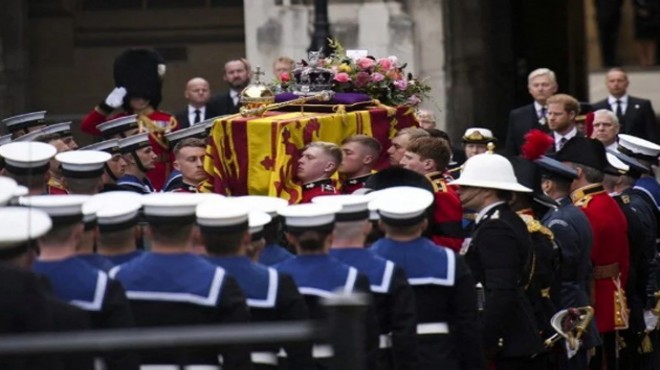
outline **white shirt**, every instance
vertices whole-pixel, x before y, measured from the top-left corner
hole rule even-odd
[[[191,126],[195,124],[195,119],[196,113],[195,115],[195,110],[199,110],[200,114],[200,122],[205,120],[205,106],[198,108],[196,108],[190,105],[188,105],[188,118]]]
[[[619,152],[618,149],[618,144],[616,140],[611,144],[609,145],[605,148],[607,152],[608,151]]]
[[[229,90],[230,96],[232,98],[234,106],[238,106],[239,102],[239,92],[236,91],[232,89]]]
[[[555,144],[555,150],[558,151],[561,149],[560,146],[561,139],[563,138],[567,139],[564,141],[566,142],[577,135],[577,131],[576,127],[573,127],[571,131],[564,135],[561,135],[556,132],[553,131],[553,135]]]
[[[475,220],[475,224],[478,224],[481,220],[486,214],[489,211],[493,208],[500,205],[506,203],[503,201],[499,201],[487,206],[480,211],[479,211]]]
[[[629,98],[627,94],[618,99],[621,103],[621,113],[625,115],[627,108],[628,104],[628,100]],[[612,113],[613,111],[616,115],[617,107],[617,103],[616,105],[617,98],[614,97],[610,95],[608,98],[608,102],[610,106]]]

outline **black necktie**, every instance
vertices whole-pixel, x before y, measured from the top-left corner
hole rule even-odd
[[[544,106],[543,106],[540,111],[539,121],[540,123],[545,124],[546,122],[547,108]]]
[[[193,124],[196,124],[200,122],[201,120],[201,111],[198,109],[197,109],[194,111],[195,115]]]
[[[620,122],[622,121],[623,117],[622,107],[622,103],[621,100],[616,100],[616,112],[615,112]]]
[[[559,141],[558,145],[558,149],[557,151],[561,150],[567,141],[566,137],[562,137]]]

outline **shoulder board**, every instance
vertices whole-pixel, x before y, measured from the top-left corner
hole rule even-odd
[[[536,219],[529,215],[523,214],[519,214],[520,218],[524,221],[527,227],[529,233],[540,233],[547,236],[551,239],[554,239],[554,236],[551,230],[544,226]]]
[[[583,208],[587,207],[589,203],[593,198],[592,196],[588,195],[587,195],[575,201],[574,204],[576,207],[580,207]]]

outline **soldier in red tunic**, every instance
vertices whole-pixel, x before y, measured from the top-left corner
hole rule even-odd
[[[147,175],[156,189],[160,190],[163,185],[171,167],[171,159],[169,146],[163,135],[177,129],[178,125],[176,120],[171,114],[157,110],[161,100],[162,77],[165,72],[165,67],[162,57],[152,50],[142,49],[132,49],[126,51],[115,60],[114,72],[116,88],[96,107],[84,118],[81,124],[81,130],[86,133],[97,136],[102,136],[97,126],[110,118],[115,118],[132,114],[138,114],[137,119],[141,131],[150,133],[149,138],[152,147],[158,158],[156,165]],[[115,113],[121,107],[123,111]]]
[[[463,210],[460,200],[454,188],[447,186],[444,174],[451,155],[451,150],[446,140],[435,137],[420,137],[409,142],[401,162],[402,166],[426,176],[433,184],[435,200],[433,223],[430,227],[432,239],[436,244],[450,248],[456,252],[460,250],[464,238],[464,234],[462,226]]]
[[[342,154],[341,150],[336,144],[325,142],[311,142],[304,150],[298,162],[297,175],[302,187],[302,198],[300,203],[310,203],[315,196],[339,194],[333,185],[331,177],[335,172],[342,161]]]
[[[338,170],[341,180],[341,185],[340,190],[342,194],[351,194],[355,191],[362,188],[371,175],[375,165],[379,158],[381,150],[381,146],[379,142],[372,137],[365,135],[353,135],[342,142],[341,148],[343,156],[341,164]]]
[[[603,346],[598,348],[592,362],[596,369],[602,368],[601,364],[605,360],[608,369],[616,369],[616,336],[616,330],[627,328],[627,317],[624,292],[621,287],[626,287],[629,270],[629,248],[627,235],[628,229],[626,218],[617,204],[607,193],[602,186],[603,172],[607,162],[604,146],[599,141],[582,137],[574,137],[568,141],[556,155],[557,160],[570,164],[578,172],[578,178],[572,182],[570,196],[574,204],[584,212],[592,226],[593,240],[591,259],[593,270],[593,279],[591,292],[597,327],[603,339]]]

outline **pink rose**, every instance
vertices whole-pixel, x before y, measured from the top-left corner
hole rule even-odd
[[[340,83],[346,83],[351,80],[350,76],[346,73],[342,72],[340,73],[338,73],[334,76],[334,80]]]
[[[412,94],[407,100],[407,104],[412,106],[416,106],[421,103],[421,99],[416,95]]]
[[[387,59],[391,62],[393,66],[397,66],[398,64],[398,58],[395,56],[389,56]]]
[[[399,90],[404,91],[407,89],[408,85],[407,81],[404,79],[398,79],[400,80],[395,80],[393,83],[395,87],[397,87]]]
[[[401,78],[401,74],[396,70],[394,69],[386,72],[386,75],[389,79],[394,80],[398,80]]]
[[[370,74],[366,72],[358,72],[355,78],[355,86],[359,88],[366,86],[370,80]]]
[[[371,75],[371,81],[374,82],[379,82],[384,80],[385,78],[385,76],[380,73],[376,72]]]
[[[394,65],[390,59],[388,58],[380,58],[382,59],[378,59],[377,63],[381,69],[387,71],[392,69]]]
[[[290,74],[287,72],[281,72],[279,76],[279,80],[282,82],[289,82],[290,80]]]
[[[358,58],[356,62],[356,63],[362,70],[371,68],[375,65],[375,61],[373,59],[369,58]]]

